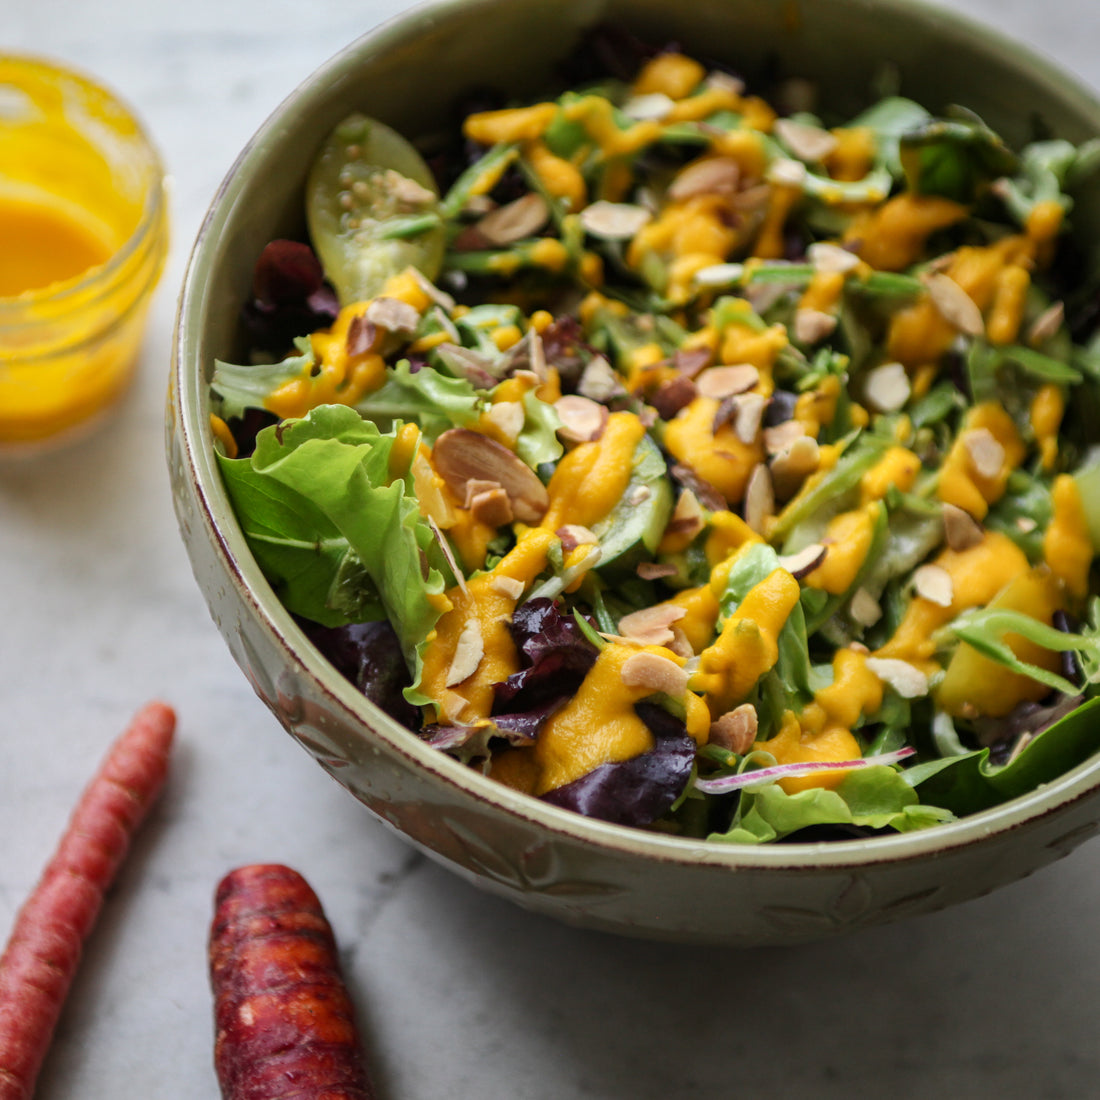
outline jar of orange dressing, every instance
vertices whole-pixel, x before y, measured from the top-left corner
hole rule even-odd
[[[0,56],[0,454],[40,448],[72,438],[99,420],[124,392],[136,367],[150,296],[164,267],[168,234],[164,171],[158,154],[135,118],[112,94],[85,77],[35,58]]]

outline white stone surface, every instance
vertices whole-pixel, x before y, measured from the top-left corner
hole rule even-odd
[[[207,203],[240,146],[282,97],[344,43],[406,6],[397,0],[253,0],[152,3],[147,0],[3,0],[0,47],[49,55],[87,68],[135,105],[160,143],[174,180],[172,254],[153,312],[139,385],[108,429],[71,450],[0,471],[0,939],[62,831],[71,806],[109,743],[143,701],[162,696],[180,712],[179,745],[166,794],[136,843],[90,941],[40,1082],[41,1100],[207,1100],[216,1094],[205,944],[214,884],[226,870],[249,861],[283,861],[303,871],[322,897],[336,931],[374,1061],[379,1096],[388,1100],[617,1098],[922,1096],[1083,1097],[1097,1094],[1100,1066],[1095,1024],[1100,997],[1100,846],[1094,842],[1031,879],[950,911],[820,945],[740,953],[641,943],[565,928],[484,895],[419,856],[374,821],[284,734],[246,685],[210,621],[177,536],[164,466],[162,412],[175,300],[187,253]],[[1048,52],[1098,87],[1100,18],[1092,0],[965,0],[954,5]]]

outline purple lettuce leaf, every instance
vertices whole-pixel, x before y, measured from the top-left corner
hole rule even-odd
[[[419,710],[405,700],[402,690],[412,682],[397,636],[387,620],[351,624],[337,627],[325,627],[310,621],[299,619],[299,624],[313,643],[341,674],[369,699],[397,721],[414,730],[421,726]]]
[[[330,326],[337,317],[339,306],[335,292],[325,280],[320,261],[308,245],[297,241],[277,239],[265,246],[254,268],[252,296],[242,309],[242,318],[252,347],[278,355],[284,355],[296,338]]]
[[[687,733],[683,722],[657,704],[640,701],[634,709],[655,736],[654,748],[622,762],[602,764],[577,780],[543,794],[542,800],[566,809],[616,824],[638,827],[650,826],[668,811],[685,788],[690,778],[696,753],[695,742]]]

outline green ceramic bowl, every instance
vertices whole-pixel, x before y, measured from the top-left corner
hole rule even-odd
[[[322,137],[346,114],[358,108],[414,135],[437,127],[451,101],[472,84],[491,84],[534,95],[584,26],[602,17],[623,22],[647,39],[679,41],[686,51],[735,63],[746,76],[779,71],[809,78],[821,88],[821,101],[854,113],[887,58],[901,75],[901,91],[933,108],[967,103],[1014,143],[1036,117],[1072,141],[1100,132],[1100,102],[1056,67],[990,31],[933,6],[899,0],[712,0],[450,0],[420,7],[359,39],[303,84],[275,112],[241,154],[216,195],[194,248],[180,302],[170,395],[169,462],[179,524],[197,578],[218,627],[253,688],[294,738],[372,813],[469,881],[536,911],[589,927],[663,939],[748,945],[798,942],[944,907],[1020,878],[1065,854],[1097,830],[1100,819],[1100,758],[1083,764],[1050,785],[998,808],[932,830],[875,839],[753,847],[708,844],[614,826],[557,809],[495,783],[426,745],[359,695],[313,648],[272,593],[246,546],[213,461],[206,388],[214,360],[242,353],[238,319],[255,259],[268,239],[303,232],[302,193],[305,171]],[[1100,241],[1100,200],[1075,212],[1083,232]]]

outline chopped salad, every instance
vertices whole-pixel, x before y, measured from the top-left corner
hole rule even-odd
[[[913,100],[889,93],[854,118],[831,119],[800,81],[753,94],[735,74],[618,36],[598,54],[611,71],[572,73],[567,87],[538,103],[471,100],[456,131],[414,145],[380,122],[355,114],[333,131],[310,169],[305,202],[309,241],[273,240],[259,257],[244,320],[249,362],[217,362],[211,385],[219,465],[250,549],[285,606],[340,672],[428,744],[531,796],[611,822],[735,844],[855,836],[931,827],[1035,789],[1100,750],[1100,337],[1100,272],[1073,233],[1074,193],[1100,165],[1100,145],[1043,136],[1017,150],[962,106],[937,117]]]

